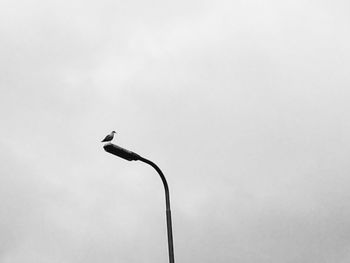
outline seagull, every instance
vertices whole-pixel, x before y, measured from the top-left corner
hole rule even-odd
[[[114,134],[117,132],[113,131],[105,137],[101,142],[108,142],[113,140],[114,136]]]

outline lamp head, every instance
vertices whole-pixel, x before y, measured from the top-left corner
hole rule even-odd
[[[116,145],[111,143],[108,143],[103,146],[105,151],[117,156],[121,158],[125,159],[129,161],[138,160],[140,160],[141,157],[137,154],[131,151],[125,149]]]

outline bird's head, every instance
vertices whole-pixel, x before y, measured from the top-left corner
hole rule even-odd
[[[117,132],[113,131],[112,131],[113,134]]]

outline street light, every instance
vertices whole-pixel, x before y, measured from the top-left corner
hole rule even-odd
[[[111,143],[108,143],[103,146],[105,151],[129,161],[140,161],[146,163],[154,168],[158,173],[162,181],[165,190],[166,212],[167,231],[168,241],[169,263],[174,263],[173,237],[172,234],[172,225],[170,205],[170,198],[168,185],[165,176],[157,165],[151,161],[131,151],[125,149],[116,145]]]

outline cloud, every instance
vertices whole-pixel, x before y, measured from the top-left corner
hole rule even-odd
[[[136,262],[162,262],[167,260],[166,233],[162,185],[156,173],[150,168],[138,163],[115,159],[104,152],[99,142],[110,130],[118,130],[115,142],[155,161],[163,170],[169,181],[172,203],[176,260],[180,262],[347,262],[349,243],[348,175],[349,135],[348,77],[349,51],[347,3],[338,1],[331,4],[296,1],[292,3],[246,1],[234,3],[226,1],[155,2],[151,4],[138,1],[121,2],[105,1],[97,3],[80,1],[53,3],[38,1],[28,3],[5,1],[1,9],[0,28],[2,35],[0,83],[3,95],[0,99],[0,115],[2,120],[0,157],[3,162],[1,169],[0,257],[2,262],[92,262],[101,261]]]

